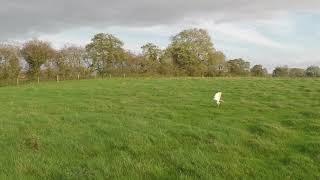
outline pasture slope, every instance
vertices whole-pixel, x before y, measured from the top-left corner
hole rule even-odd
[[[124,79],[115,79],[72,81],[56,83],[52,82],[0,88],[0,179],[170,179],[320,179],[320,79],[271,79],[225,78],[202,79],[198,78],[177,79],[163,78],[138,79],[130,78]],[[222,90],[224,102],[219,109],[212,103],[212,94]]]

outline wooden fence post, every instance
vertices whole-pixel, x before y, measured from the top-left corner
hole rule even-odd
[[[40,82],[40,77],[38,75],[37,81],[39,85]]]
[[[59,75],[56,76],[56,80],[59,84]]]

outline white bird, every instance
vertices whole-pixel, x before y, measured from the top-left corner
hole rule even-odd
[[[213,100],[216,101],[216,102],[218,106],[222,103],[220,102],[223,102],[223,100],[221,100],[222,92],[219,92],[215,94]]]

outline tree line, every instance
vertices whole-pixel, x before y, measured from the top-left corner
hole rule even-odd
[[[43,79],[54,79],[59,77],[61,79],[71,79],[90,78],[94,76],[100,77],[129,75],[140,76],[152,76],[156,75],[169,76],[201,76],[205,77],[224,76],[252,76],[263,77],[267,76],[282,77],[320,77],[320,68],[316,66],[311,66],[306,69],[283,67],[276,67],[271,74],[261,65],[255,65],[251,67],[250,62],[240,58],[228,60],[223,52],[216,50],[210,36],[206,30],[194,28],[184,30],[172,37],[170,43],[167,48],[163,49],[152,43],[147,43],[141,47],[141,53],[137,54],[124,49],[124,43],[112,34],[102,33],[97,34],[92,38],[90,43],[83,47],[70,45],[58,50],[53,48],[49,42],[38,40],[37,39],[28,41],[21,45],[6,43],[0,43],[0,79],[9,82],[21,79],[35,80],[40,78]]]

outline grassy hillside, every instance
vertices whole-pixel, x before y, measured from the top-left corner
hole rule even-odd
[[[278,179],[320,179],[320,79],[297,80],[229,79],[175,79],[113,79],[111,80],[95,80],[63,82],[0,88],[0,178],[39,178],[69,179],[90,178],[143,178],[147,179],[164,178],[170,179],[181,178],[207,179],[211,178]],[[212,93],[222,90],[225,103],[219,109],[212,103]]]

